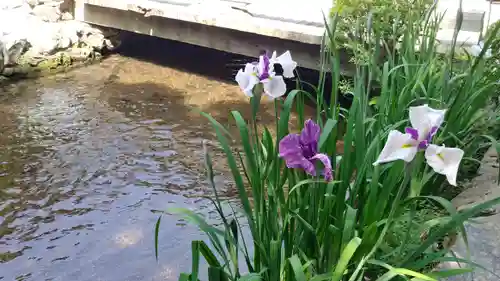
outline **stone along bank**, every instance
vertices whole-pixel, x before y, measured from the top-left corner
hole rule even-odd
[[[70,12],[72,1],[36,0],[0,0],[0,76],[10,76],[18,74],[24,75],[43,70],[68,66],[78,61],[88,61],[100,57],[100,53],[106,49],[111,50],[117,44],[109,39],[117,34],[111,31],[98,29],[87,24],[74,20]]]

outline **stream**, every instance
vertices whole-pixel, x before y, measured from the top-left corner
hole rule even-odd
[[[210,201],[202,198],[213,194],[204,176],[202,141],[206,139],[214,152],[217,187],[224,198],[231,199],[237,195],[231,186],[222,155],[216,149],[215,136],[210,125],[195,109],[206,111],[223,123],[228,125],[230,110],[239,110],[247,115],[249,107],[246,99],[235,84],[207,76],[217,65],[225,77],[231,77],[237,68],[231,55],[176,43],[159,46],[154,52],[162,54],[154,61],[149,57],[153,51],[147,50],[136,57],[128,56],[147,44],[140,39],[121,54],[112,55],[100,63],[80,68],[61,74],[17,82],[0,89],[0,280],[65,280],[80,281],[177,280],[179,273],[190,269],[191,262],[190,249],[192,240],[205,238],[198,230],[175,215],[163,214],[160,232],[159,261],[154,258],[154,225],[161,212],[171,207],[188,208],[210,217],[215,213]],[[261,116],[262,123],[273,125],[272,104],[266,105]]]

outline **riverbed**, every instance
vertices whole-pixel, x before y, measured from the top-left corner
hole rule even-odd
[[[177,216],[164,214],[160,231],[159,262],[154,259],[154,225],[160,213],[170,207],[185,207],[210,216],[214,211],[209,201],[202,197],[212,195],[204,177],[202,141],[206,139],[214,152],[217,184],[221,194],[229,199],[235,196],[222,156],[217,152],[214,134],[208,122],[198,114],[198,109],[210,113],[223,123],[228,125],[230,110],[241,110],[246,116],[249,111],[247,100],[236,85],[228,80],[242,62],[226,54],[187,48],[183,55],[168,50],[156,60],[149,57],[148,50],[138,57],[116,54],[99,63],[49,77],[20,81],[0,89],[0,229],[0,280],[70,280],[75,281],[177,280],[179,273],[190,268],[190,240],[205,238],[195,227],[188,225]],[[273,107],[265,104],[261,119],[263,124],[273,124]],[[209,76],[217,68],[224,73],[217,78]]]

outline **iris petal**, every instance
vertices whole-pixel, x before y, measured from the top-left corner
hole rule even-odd
[[[279,144],[279,156],[284,159],[288,168],[299,168],[304,170],[308,174],[314,176],[316,175],[316,167],[315,165],[316,161],[320,161],[323,165],[323,174],[326,180],[332,180],[332,169],[330,160],[326,154],[317,154],[317,149],[320,132],[320,128],[313,120],[307,120],[300,136],[296,134],[289,134],[282,139]]]
[[[331,162],[328,156],[324,154],[316,154],[310,159],[313,160],[318,160],[322,162],[324,168],[323,169],[323,174],[326,181],[331,181],[333,178],[332,173],[332,169]]]
[[[296,134],[289,134],[282,139],[279,144],[279,156],[284,159],[288,168],[303,168],[304,160],[307,161],[307,160],[303,155],[302,148],[300,144],[300,137]]]
[[[293,78],[294,76],[294,71],[297,66],[297,62],[293,61],[290,51],[286,51],[281,55],[277,57],[276,56],[276,52],[273,52],[273,54],[271,58],[271,64],[277,63],[281,65],[283,69],[283,76],[287,78]]]
[[[310,119],[305,122],[304,127],[300,135],[300,142],[303,147],[307,150],[305,154],[306,154],[306,157],[311,157],[318,153],[318,143],[320,135],[320,127],[312,120]]]
[[[255,86],[259,83],[259,79],[256,75],[255,68],[255,66],[251,64],[247,64],[244,70],[240,69],[236,75],[235,77],[235,81],[237,82],[241,89],[247,96],[252,97],[253,95],[252,91]]]
[[[456,186],[456,179],[459,166],[464,154],[463,150],[456,148],[448,148],[443,146],[431,145],[425,150],[425,157],[429,166],[437,173],[445,175],[448,181],[451,185]]]
[[[418,140],[421,141],[426,140],[431,132],[436,133],[437,128],[439,128],[443,122],[445,116],[446,110],[438,110],[431,108],[426,104],[414,107],[410,107],[409,112],[409,117],[412,127],[418,131]]]
[[[392,130],[389,134],[387,141],[383,149],[378,158],[373,165],[377,165],[383,163],[391,162],[397,160],[402,160],[406,162],[409,162],[413,160],[418,150],[417,144],[410,134],[404,134],[396,130]]]
[[[286,92],[286,85],[282,76],[272,76],[268,78],[261,81],[263,85],[264,89],[264,93],[273,99],[283,96]]]

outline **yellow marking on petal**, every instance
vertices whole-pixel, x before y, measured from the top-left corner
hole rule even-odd
[[[443,161],[444,161],[444,157],[442,153],[438,153],[437,156]]]
[[[410,144],[404,144],[400,147],[403,148],[409,148],[414,147]]]

